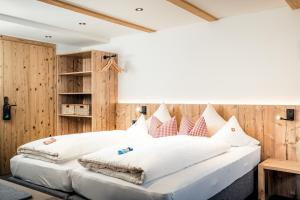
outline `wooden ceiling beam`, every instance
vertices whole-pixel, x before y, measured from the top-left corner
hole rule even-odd
[[[218,20],[219,19],[194,5],[190,3],[185,0],[166,0],[171,3],[172,3],[177,6],[197,16],[210,22]]]
[[[300,7],[300,0],[286,0],[286,1],[291,8],[294,9],[299,9]]]
[[[124,26],[130,28],[150,33],[152,32],[156,32],[157,31],[146,27],[135,24],[124,20],[113,17],[97,12],[91,10],[75,5],[59,0],[37,0],[44,3],[45,3],[62,8],[76,12],[82,14],[97,18],[103,20],[116,24]]]

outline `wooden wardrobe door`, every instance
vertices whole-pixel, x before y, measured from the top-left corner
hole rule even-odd
[[[1,164],[0,168],[2,174],[8,173],[10,168],[9,164],[10,160],[16,153],[17,147],[28,142],[55,134],[55,117],[56,113],[55,104],[55,68],[54,59],[55,53],[54,49],[49,47],[30,44],[12,41],[3,40],[3,95],[9,97],[9,104],[16,104],[16,106],[11,108],[12,118],[8,121],[2,121],[3,127],[3,131],[0,136],[1,142]]]

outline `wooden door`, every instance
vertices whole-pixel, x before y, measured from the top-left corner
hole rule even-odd
[[[28,142],[55,134],[56,99],[55,80],[56,75],[55,70],[55,48],[50,46],[46,46],[19,41],[5,40],[0,40],[2,47],[0,61],[2,76],[0,75],[0,86],[1,110],[3,106],[3,97],[8,96],[10,104],[15,104],[18,106],[12,108],[12,119],[9,121],[2,121],[2,111],[1,116],[0,154],[0,166],[1,174],[9,173],[9,164],[10,158],[16,154],[17,147]]]

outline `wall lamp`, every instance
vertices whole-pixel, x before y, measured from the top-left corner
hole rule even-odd
[[[146,115],[147,113],[147,106],[139,106],[136,108],[136,112],[140,113],[141,114]],[[137,120],[132,120],[132,124],[135,124]]]
[[[136,108],[136,111],[142,114],[146,115],[147,113],[147,106],[140,106]]]
[[[294,121],[295,119],[295,109],[286,109],[286,118],[284,118],[280,116],[276,116],[276,119],[279,120]]]

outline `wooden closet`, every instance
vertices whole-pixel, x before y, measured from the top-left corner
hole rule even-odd
[[[34,140],[56,134],[56,73],[55,62],[56,46],[52,44],[26,40],[5,36],[0,36],[0,100],[1,108],[0,131],[0,174],[4,174],[9,172],[9,166],[10,158],[15,155],[18,146]],[[5,96],[9,98],[9,104],[16,104],[16,106],[11,108],[12,119],[6,122],[2,118],[3,100]]]
[[[116,114],[116,104],[118,89],[118,72],[112,69],[105,71],[102,70],[110,60],[108,59],[116,59],[113,61],[117,62],[117,57],[108,58],[106,57],[114,54],[100,51],[86,51],[88,52],[83,52],[60,55],[57,58],[57,65],[58,77],[57,81],[58,89],[58,108],[57,129],[60,134],[78,133],[94,131],[113,130],[116,126],[115,122]],[[72,110],[68,113],[63,110],[63,106],[67,106],[70,108],[81,106],[88,106],[90,110],[89,114],[81,115],[77,113],[73,113]]]

